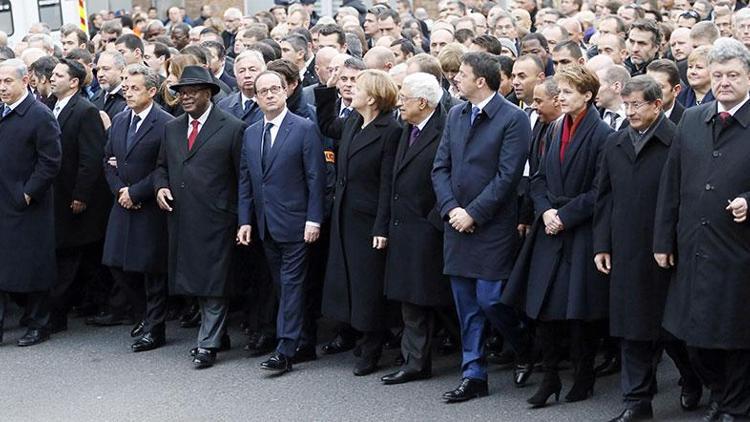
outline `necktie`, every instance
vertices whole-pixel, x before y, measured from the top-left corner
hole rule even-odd
[[[3,106],[2,117],[3,119],[12,111],[10,107],[6,105]]]
[[[188,140],[188,148],[189,152],[191,150],[198,135],[198,129],[200,122],[196,120],[191,121],[192,129],[189,135]]]
[[[348,118],[351,113],[352,110],[351,109],[347,107],[347,108],[342,109],[340,113],[340,117],[345,119]]]
[[[617,119],[618,115],[615,113],[611,111],[606,111],[605,113],[605,117],[607,117],[609,121],[609,125],[612,129],[616,129],[617,123]]]
[[[723,111],[717,114],[721,123],[723,127],[727,127],[731,122],[732,115],[727,111]]]
[[[126,146],[128,150],[132,147],[133,142],[135,141],[135,137],[137,130],[137,126],[141,119],[137,114],[132,119],[130,126],[128,130],[126,141]]]
[[[419,128],[417,126],[413,126],[410,133],[409,142],[409,147],[410,147],[415,143],[421,132]]]
[[[55,118],[58,118],[62,108],[59,102],[55,105],[53,112]]]
[[[526,114],[530,117],[533,111],[534,111],[533,107],[526,107],[523,109]]]
[[[265,124],[262,145],[262,166],[264,170],[267,168],[268,160],[272,146],[272,140],[270,131],[274,124],[269,122]]]
[[[481,112],[481,111],[478,107],[474,106],[471,111],[471,121],[470,119],[471,126],[473,126],[477,118]]]
[[[244,113],[247,113],[250,109],[252,105],[253,101],[249,99],[244,102],[244,106],[243,109]]]

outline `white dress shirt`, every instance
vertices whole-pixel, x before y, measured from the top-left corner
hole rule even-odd
[[[732,108],[728,110],[725,109],[721,102],[717,101],[717,112],[720,113],[724,111],[727,111],[732,116],[750,99],[750,94],[746,94],[743,100],[738,104]]]
[[[134,113],[136,112],[131,110],[131,114],[130,118],[129,125],[133,123],[132,122],[133,118],[137,115],[140,119],[136,125],[136,132],[139,130],[145,119],[151,111],[153,107],[153,101],[148,107],[141,112],[139,113]]]
[[[199,121],[198,130],[198,134],[203,127],[213,107],[213,106],[210,102],[209,105],[205,112],[201,115],[198,119],[193,119],[188,113],[188,120],[187,135],[189,139],[190,134],[192,131],[192,122],[195,120]]]
[[[77,95],[76,91],[70,95],[62,99],[58,99],[58,100],[53,109],[53,113],[57,119],[61,112],[69,102],[73,95]]]

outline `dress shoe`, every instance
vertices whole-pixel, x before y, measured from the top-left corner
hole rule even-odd
[[[430,379],[432,375],[430,370],[424,370],[419,372],[399,370],[399,371],[381,377],[381,381],[382,381],[384,385],[392,385],[405,383],[418,380]]]
[[[47,330],[41,329],[29,329],[24,336],[20,338],[17,342],[17,346],[23,347],[35,345],[43,342],[49,339],[50,336]]]
[[[386,339],[383,344],[383,349],[389,350],[400,349],[403,330],[399,330],[395,335],[389,329],[386,333]]]
[[[324,355],[336,354],[348,351],[354,348],[356,344],[355,340],[350,338],[346,338],[338,334],[334,339],[322,346],[321,350]]]
[[[534,408],[540,408],[546,406],[547,402],[552,395],[555,395],[555,400],[559,402],[559,398],[562,386],[557,370],[546,370],[543,380],[535,394],[526,401]]]
[[[499,352],[494,351],[487,354],[487,361],[493,364],[503,366],[510,365],[514,363],[516,359],[515,353],[511,350],[507,350]]]
[[[464,402],[476,398],[486,396],[488,395],[488,386],[487,381],[478,379],[468,378],[464,378],[459,386],[454,390],[444,393],[442,397],[446,403]]]
[[[227,351],[231,349],[231,340],[228,334],[225,333],[222,337],[221,340],[220,347],[219,345],[218,351]],[[198,352],[198,347],[190,349],[190,355],[194,357]]]
[[[180,328],[194,328],[200,326],[201,320],[201,314],[198,305],[190,308],[187,312],[180,317]]]
[[[692,411],[697,409],[700,403],[702,396],[702,385],[694,386],[696,387],[689,388],[684,384],[681,391],[680,400],[680,404],[683,410],[688,411]]]
[[[650,403],[639,403],[635,405],[626,409],[617,417],[610,420],[609,422],[625,422],[638,421],[649,420],[653,419],[653,411],[652,407]]]
[[[593,390],[596,377],[595,376],[593,368],[584,364],[580,366],[580,368],[574,375],[574,384],[564,398],[568,402],[576,402],[585,400],[593,396]]]
[[[515,365],[513,379],[514,385],[517,387],[524,387],[529,378],[533,372],[535,365],[532,363],[520,363]]]
[[[311,345],[306,345],[304,346],[298,346],[292,359],[293,363],[302,363],[316,360],[317,356],[315,346]]]
[[[356,360],[353,372],[355,376],[365,376],[374,373],[378,368],[378,364],[379,356],[369,358],[361,357]]]
[[[594,372],[597,377],[601,377],[610,375],[618,373],[621,371],[621,359],[619,355],[614,356],[606,357],[604,361],[599,365],[594,368]]]
[[[272,371],[280,373],[284,373],[292,370],[292,363],[291,359],[284,355],[280,353],[274,353],[269,359],[265,361],[260,364],[260,368],[266,370]]]
[[[133,352],[138,352],[149,351],[157,348],[165,344],[165,340],[163,335],[156,335],[150,332],[148,332],[141,337],[137,340],[131,345]]]
[[[728,413],[719,413],[716,420],[720,422],[734,422],[736,418],[732,415]]]
[[[210,349],[198,348],[194,357],[193,360],[194,367],[197,369],[201,369],[206,368],[213,366],[216,360],[216,352]]]
[[[438,352],[443,355],[449,355],[457,352],[459,348],[457,343],[450,335],[446,335],[441,341],[438,347]]]
[[[132,317],[125,315],[120,315],[109,313],[101,313],[95,316],[91,317],[85,319],[86,325],[105,326],[132,325],[134,322]]]
[[[131,330],[130,332],[130,336],[134,338],[144,335],[143,330],[145,325],[145,321],[142,320],[136,324]]]
[[[261,334],[257,337],[257,341],[254,343],[248,343],[243,349],[250,352],[250,356],[255,357],[266,355],[274,350],[276,346],[276,342],[274,337],[266,334]]]
[[[719,413],[719,406],[718,402],[712,401],[709,404],[706,412],[701,421],[707,422],[714,421],[718,420]]]

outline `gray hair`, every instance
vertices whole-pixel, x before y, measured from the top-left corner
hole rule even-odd
[[[99,58],[97,61],[98,62],[104,54],[112,58],[115,67],[119,70],[121,70],[125,68],[127,64],[125,58],[120,52],[116,51],[109,51],[107,50],[100,53]]]
[[[43,49],[49,52],[55,51],[55,44],[53,39],[50,35],[42,33],[38,33],[30,36],[27,41],[30,45],[33,41],[34,42],[40,41],[43,45]]]
[[[262,64],[262,70],[265,71],[266,69],[266,64],[262,53],[257,50],[243,50],[235,59],[235,65],[242,60],[247,58],[251,58],[256,60]]]
[[[560,94],[560,90],[556,81],[553,76],[549,76],[539,85],[543,87],[545,94],[551,98],[552,98]]]
[[[349,51],[351,55],[358,58],[362,58],[363,54],[363,47],[361,41],[357,35],[351,32],[345,32],[345,41]]]
[[[388,72],[391,77],[395,77],[399,75],[404,74],[406,73],[407,67],[406,63],[401,63],[391,68]]]
[[[737,24],[738,22],[750,19],[750,9],[743,8],[735,12],[734,13],[732,17],[732,22],[733,26]]]
[[[292,48],[295,52],[304,51],[304,58],[307,59],[309,55],[308,44],[306,39],[302,35],[296,34],[289,34],[281,40],[289,43]]]
[[[422,72],[416,72],[405,77],[402,84],[402,88],[407,88],[413,97],[424,98],[427,102],[430,108],[435,108],[438,106],[443,95],[443,90],[436,78],[430,74]]]
[[[5,67],[12,67],[15,71],[16,75],[19,79],[22,78],[28,74],[28,69],[24,62],[20,59],[16,58],[13,58],[0,62],[0,68]]]
[[[144,82],[146,89],[157,88],[159,87],[159,77],[156,72],[149,67],[142,64],[132,64],[127,66],[126,70],[128,75],[131,76],[142,75],[144,78]]]
[[[603,77],[603,82],[611,84],[618,82],[623,86],[631,79],[630,73],[624,66],[620,65],[612,65],[604,68]]]
[[[641,92],[645,101],[652,102],[658,99],[663,99],[661,86],[653,77],[644,75],[634,77],[627,82],[625,84],[621,92],[622,97],[630,95],[634,92]]]
[[[739,60],[743,65],[746,71],[750,71],[750,51],[739,41],[733,38],[722,37],[722,38],[717,39],[708,55],[708,64],[709,66],[714,63],[725,63],[733,59]]]

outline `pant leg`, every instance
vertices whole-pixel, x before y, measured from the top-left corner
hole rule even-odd
[[[330,237],[330,227],[327,223],[322,225],[319,239],[309,247],[309,266],[304,288],[304,314],[302,331],[300,341],[300,346],[315,346],[317,343],[317,320],[320,319],[323,288]]]
[[[258,331],[271,337],[275,337],[277,329],[276,325],[278,313],[278,309],[280,292],[278,288],[278,281],[274,278],[269,259],[266,255],[265,245],[258,253],[261,260],[259,264],[261,268],[260,274],[258,274],[257,283],[256,299],[258,308],[257,319],[257,323]]]
[[[359,345],[361,353],[360,355],[360,359],[369,360],[379,360],[386,337],[386,331],[365,331],[363,334],[362,339]]]
[[[47,327],[50,319],[49,296],[48,291],[41,291],[39,292],[32,292],[27,294],[26,309],[26,314],[28,317],[28,329],[42,329]]]
[[[131,315],[138,319],[144,318],[145,308],[144,298],[141,292],[144,288],[145,278],[144,274],[124,271],[120,268],[110,267],[110,271],[113,284],[109,301],[109,309],[113,314],[122,315]]]
[[[301,335],[304,307],[304,285],[307,274],[307,245],[303,242],[279,243],[267,239],[266,246],[270,266],[280,294],[279,307],[277,319],[277,330],[276,334],[278,341],[277,351],[287,356],[294,356]]]
[[[477,295],[476,280],[462,277],[451,277],[451,287],[455,304],[460,327],[462,347],[462,372],[464,378],[487,379],[487,366],[483,352],[483,334],[486,318],[479,305]]]
[[[719,409],[734,416],[742,417],[746,417],[750,416],[750,350],[730,350],[725,352],[725,379],[724,392]]]
[[[571,356],[574,366],[574,376],[576,380],[584,382],[594,378],[594,363],[598,347],[599,340],[602,338],[602,331],[604,326],[601,321],[592,321],[570,320],[568,323],[570,330],[570,346]]]
[[[67,315],[70,305],[71,289],[76,279],[82,259],[83,253],[81,248],[65,248],[56,251],[58,277],[57,282],[52,288],[50,292],[50,304],[52,316],[56,323],[62,323],[67,321]]]
[[[198,334],[198,347],[208,349],[218,349],[221,344],[221,338],[226,329],[227,311],[227,302],[225,298],[221,297],[198,297],[201,313],[201,325]]]
[[[150,332],[156,329],[163,332],[167,313],[168,287],[167,282],[167,278],[165,274],[144,274],[144,287],[146,295],[144,325],[144,332]]]
[[[518,317],[514,309],[500,302],[504,281],[476,280],[476,294],[479,305],[487,318],[503,337],[511,346],[520,360],[525,361],[529,359],[530,347],[529,337],[526,329],[524,325]]]
[[[401,369],[411,372],[417,372],[431,369],[431,349],[435,317],[435,312],[430,308],[404,302],[401,305],[402,317],[404,325],[401,342],[401,350],[404,357],[404,363]]]
[[[664,350],[673,361],[679,372],[683,381],[684,388],[688,391],[696,391],[704,388],[700,379],[692,366],[687,348],[684,342],[678,339],[663,329],[662,342]]]
[[[656,391],[656,372],[658,360],[661,351],[658,342],[638,341],[623,339],[620,342],[622,367],[621,376],[621,386],[625,403],[628,408],[640,403],[650,403]]]
[[[725,373],[725,352],[721,350],[704,349],[693,347],[687,347],[690,362],[698,377],[701,381],[710,391],[710,400],[721,403],[724,395]]]

